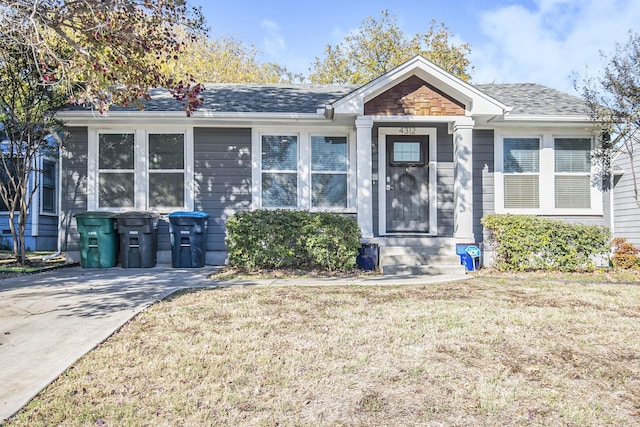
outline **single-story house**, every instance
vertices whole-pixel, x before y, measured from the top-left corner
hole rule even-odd
[[[442,271],[438,267],[460,265],[455,253],[455,243],[483,242],[482,216],[493,213],[532,214],[589,224],[610,225],[608,193],[595,181],[589,153],[595,144],[588,112],[581,99],[538,84],[468,84],[418,56],[363,86],[207,84],[202,107],[188,118],[167,92],[156,91],[143,111],[116,107],[104,115],[81,109],[69,109],[58,114],[66,123],[67,140],[60,158],[62,177],[61,238],[70,260],[78,260],[79,241],[73,214],[85,211],[154,211],[163,215],[180,210],[204,211],[210,215],[206,259],[209,264],[225,263],[225,218],[237,211],[278,208],[336,212],[356,218],[364,243],[379,244],[381,267],[385,273]],[[159,231],[158,262],[169,261],[171,252],[167,221],[162,220]]]

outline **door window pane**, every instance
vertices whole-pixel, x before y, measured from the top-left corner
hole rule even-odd
[[[418,142],[393,142],[393,163],[421,163],[421,144]]]

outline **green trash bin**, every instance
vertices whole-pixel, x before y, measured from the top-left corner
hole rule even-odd
[[[116,227],[116,214],[109,212],[86,212],[76,214],[77,228],[80,235],[80,245],[81,243],[80,256],[81,266],[84,268],[107,268],[115,266],[117,262],[118,252],[118,235]]]

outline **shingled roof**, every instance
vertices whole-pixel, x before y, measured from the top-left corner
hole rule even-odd
[[[199,111],[219,113],[314,113],[351,92],[358,86],[338,85],[322,85],[300,84],[284,85],[270,84],[204,84],[205,89],[202,93],[204,102]],[[150,94],[152,99],[145,103],[145,111],[180,111],[183,107],[164,89],[151,89]],[[133,111],[135,108],[126,108],[114,106],[111,111]]]
[[[525,83],[523,84],[485,84],[475,85],[476,88],[495,99],[513,108],[509,115],[588,115],[589,111],[584,101],[580,98],[542,85],[531,83]]]
[[[314,113],[354,91],[359,86],[349,85],[323,85],[301,84],[284,85],[268,84],[205,84],[205,89],[202,93],[205,102],[199,111],[219,113]],[[526,83],[524,84],[480,84],[474,86],[479,90],[512,108],[510,115],[535,115],[539,116],[586,115],[588,111],[583,100],[563,92],[537,84]],[[181,105],[165,89],[153,89],[150,94],[152,99],[145,103],[145,110],[154,112],[167,111],[182,111]],[[134,111],[133,107],[126,108],[114,106],[111,111]]]

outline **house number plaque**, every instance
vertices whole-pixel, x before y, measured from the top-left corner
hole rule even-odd
[[[403,135],[415,135],[416,133],[416,127],[401,127],[399,133]]]

